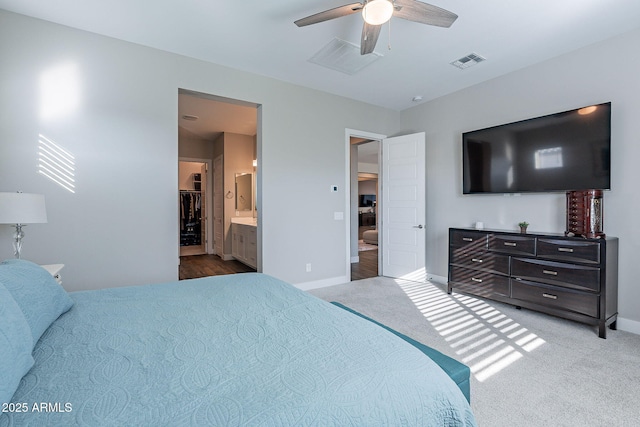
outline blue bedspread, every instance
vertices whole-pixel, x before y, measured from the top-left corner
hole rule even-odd
[[[295,426],[318,425],[355,426],[474,426],[475,422],[467,401],[451,379],[431,360],[409,344],[380,327],[271,277],[259,274],[240,274],[153,285],[71,293],[75,305],[46,331],[34,350],[35,366],[23,379],[12,403],[25,404],[29,411],[0,414],[0,426],[110,425],[133,426],[189,425],[202,426]],[[34,411],[34,404],[44,411]]]

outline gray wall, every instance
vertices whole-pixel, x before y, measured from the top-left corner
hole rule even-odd
[[[20,191],[46,194],[49,223],[27,226],[23,257],[39,263],[64,263],[64,286],[71,291],[176,280],[178,276],[178,92],[179,88],[261,104],[262,133],[259,148],[262,194],[260,210],[263,238],[263,271],[292,283],[339,281],[346,276],[347,241],[344,221],[333,220],[334,211],[347,212],[343,184],[345,180],[345,127],[389,134],[398,126],[399,113],[271,79],[10,13],[0,10],[0,191]],[[80,97],[77,108],[53,119],[40,118],[40,78],[45,71],[69,62],[75,66]],[[70,193],[37,173],[38,140],[40,132],[74,154],[76,163],[76,193]],[[10,226],[0,226],[0,258],[12,258]],[[332,183],[341,186],[338,193],[330,193]],[[305,263],[312,263],[312,272],[305,272]]]
[[[447,231],[448,227],[471,227],[475,221],[483,221],[487,228],[515,230],[519,221],[527,220],[531,231],[563,232],[565,228],[565,194],[541,194],[516,196],[488,195],[462,195],[461,133],[467,131],[608,101],[612,101],[612,190],[604,194],[604,230],[608,235],[620,237],[619,278],[619,296],[620,328],[640,332],[640,288],[636,283],[640,270],[634,258],[640,251],[640,229],[634,225],[640,206],[640,198],[637,194],[637,184],[640,180],[638,161],[640,157],[640,82],[640,57],[627,55],[640,45],[640,31],[636,31],[472,87],[403,112],[401,119],[404,132],[425,131],[427,143],[427,269],[433,276],[447,276]]]

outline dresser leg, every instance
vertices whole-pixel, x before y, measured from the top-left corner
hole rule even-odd
[[[606,322],[600,322],[598,326],[598,336],[603,339],[606,339]]]
[[[617,330],[617,319],[611,323],[610,328],[610,329],[615,330]]]

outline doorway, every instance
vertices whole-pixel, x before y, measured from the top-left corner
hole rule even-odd
[[[377,275],[419,281],[426,281],[426,246],[425,139],[425,132],[388,138],[382,135],[347,129],[346,134],[348,180],[347,204],[350,208],[350,214],[347,223],[347,271],[353,281],[359,278],[354,272],[353,264],[359,263],[361,254],[358,249],[361,204],[367,205],[360,196],[358,188],[358,146],[373,141],[378,142],[377,155],[377,193],[375,197],[375,225],[377,233],[369,237],[378,240]],[[371,200],[370,194],[365,194],[369,199],[369,204]]]
[[[351,280],[358,280],[379,276],[379,251],[380,241],[378,233],[378,223],[379,177],[380,173],[379,169],[380,141],[360,138],[352,138],[351,143],[356,146],[354,153],[357,157],[357,185],[350,190],[357,194],[357,254],[351,261]]]
[[[261,235],[258,214],[261,201],[260,194],[261,172],[258,167],[261,141],[261,133],[258,125],[261,109],[257,104],[180,89],[178,93],[178,129],[179,193],[180,247],[179,278],[184,279],[261,270]],[[248,217],[253,219],[256,240],[254,261],[251,266],[234,256],[232,244],[233,238],[232,223],[237,217]],[[235,176],[248,173],[253,177],[251,193],[247,197],[251,198],[251,210],[239,209],[235,199],[236,187]]]
[[[209,181],[210,160],[204,159],[190,159],[180,158],[178,167],[179,177],[180,229],[180,257],[211,253],[211,229],[209,217],[209,211],[211,204],[209,193]]]
[[[358,280],[381,275],[381,262],[382,248],[380,236],[381,225],[380,196],[380,175],[381,143],[385,135],[347,129],[345,134],[346,138],[347,150],[346,154],[348,175],[346,196],[349,213],[347,224],[347,270],[350,280]]]

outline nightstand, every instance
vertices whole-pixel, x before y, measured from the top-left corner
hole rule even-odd
[[[64,266],[64,264],[52,264],[48,265],[41,265],[44,269],[48,271],[60,285],[62,285],[62,281],[60,272]]]

